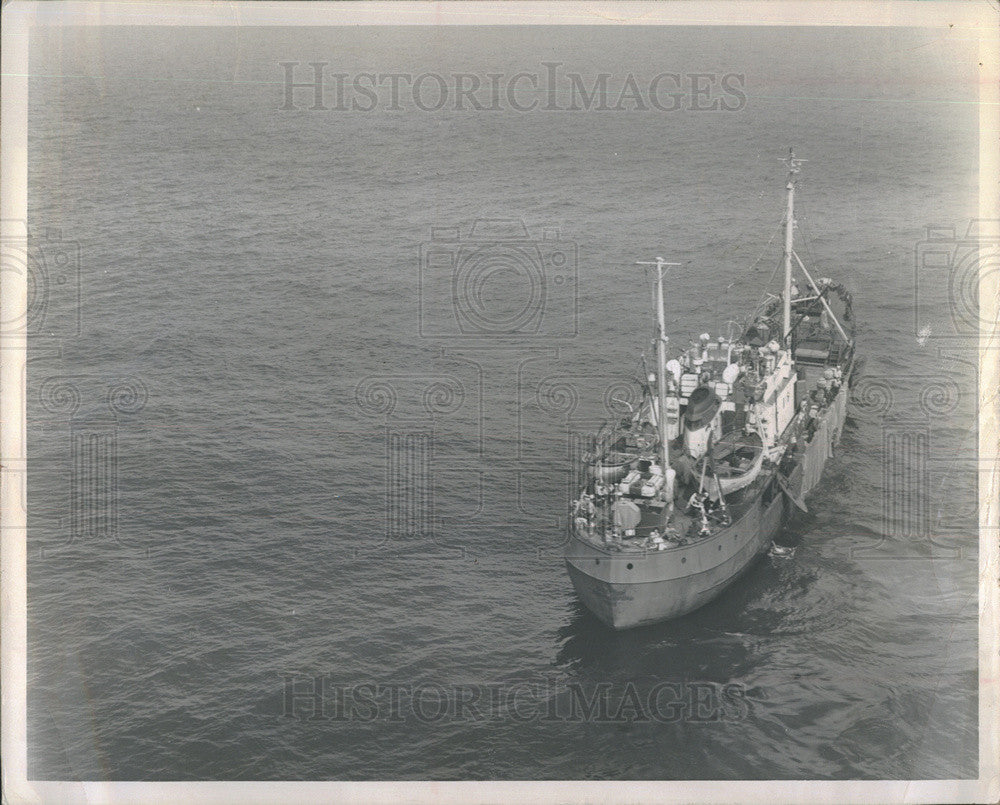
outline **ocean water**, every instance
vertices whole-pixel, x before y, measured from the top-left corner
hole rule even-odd
[[[28,777],[39,779],[842,779],[975,777],[978,733],[975,353],[969,339],[968,260],[923,261],[927,224],[964,229],[976,215],[978,119],[972,41],[866,29],[253,29],[169,31],[92,29],[35,32],[31,45],[28,224],[46,261],[34,284],[28,371]],[[798,251],[808,267],[851,288],[865,365],[839,449],[803,515],[780,538],[795,554],[763,559],[716,601],[679,621],[616,634],[578,604],[560,557],[579,435],[618,410],[650,337],[649,290],[635,260],[676,260],[668,290],[668,328],[675,343],[743,321],[775,280],[788,146],[805,158],[798,195]],[[328,106],[334,106],[332,73],[394,73],[546,74],[545,62],[561,64],[560,105],[570,106],[568,72],[621,87],[630,72],[644,88],[657,73],[693,74],[721,77],[740,74],[745,102],[733,111],[657,110],[489,110],[376,106],[372,111],[309,110],[313,90],[297,88],[287,111],[282,61],[305,83],[311,61],[328,62]],[[455,277],[429,257],[470,247],[477,218],[522,221],[529,233],[504,273],[482,283],[484,307],[496,317],[538,313],[511,337],[483,336],[455,304]],[[546,274],[545,297],[532,296],[530,266]],[[459,227],[459,240],[433,242],[432,227]]]

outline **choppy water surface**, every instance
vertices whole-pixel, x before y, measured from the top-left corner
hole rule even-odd
[[[914,274],[914,249],[928,224],[958,224],[974,217],[977,123],[963,51],[905,32],[684,30],[408,31],[242,31],[175,38],[124,31],[35,38],[31,72],[30,226],[80,246],[63,283],[48,286],[29,362],[29,754],[32,777],[100,779],[633,778],[949,778],[975,776],[977,728],[974,352],[954,333],[946,268]],[[795,556],[763,559],[719,600],[680,621],[616,635],[579,607],[561,561],[573,434],[601,420],[648,342],[648,292],[633,261],[661,255],[683,263],[670,280],[667,319],[676,342],[750,313],[779,258],[784,152],[790,143],[807,159],[799,195],[800,253],[819,275],[844,279],[854,292],[867,376],[810,512],[783,535]],[[337,71],[540,72],[547,60],[584,76],[671,73],[745,74],[746,106],[737,112],[386,110],[346,112],[301,109],[283,112],[282,61],[320,61]],[[533,237],[558,226],[579,297],[551,285],[537,339],[482,341],[437,314],[452,292],[450,275],[424,270],[424,318],[420,312],[421,250],[436,225],[469,227],[477,217],[523,218]],[[70,297],[79,282],[80,326]]]

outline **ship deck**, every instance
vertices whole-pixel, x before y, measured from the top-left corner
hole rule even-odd
[[[715,510],[709,517],[709,532],[701,533],[701,517],[675,509],[665,523],[662,514],[646,517],[634,536],[614,536],[610,530],[604,531],[599,527],[575,527],[574,532],[577,539],[607,555],[623,554],[636,555],[658,554],[665,551],[680,550],[708,539],[742,519],[765,489],[775,474],[776,468],[770,464],[754,482],[727,499],[728,521],[721,517],[721,509]],[[653,529],[658,530],[664,540],[661,545],[653,544],[650,535]]]

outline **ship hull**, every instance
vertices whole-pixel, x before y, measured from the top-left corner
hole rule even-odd
[[[767,506],[759,499],[748,513],[729,527],[693,544],[639,555],[609,551],[574,536],[567,551],[566,563],[573,585],[582,603],[606,624],[616,629],[625,629],[682,616],[708,603],[739,577],[767,547],[783,521],[786,503],[783,495],[777,494]]]
[[[603,622],[615,629],[626,629],[681,617],[712,601],[748,569],[757,557],[767,551],[774,536],[779,532],[794,506],[777,486],[773,467],[756,480],[747,506],[733,524],[691,544],[666,549],[637,552],[619,551],[574,533],[567,547],[565,559],[569,574],[580,601]],[[848,389],[846,382],[839,393],[844,396],[830,410],[827,435],[809,444],[788,476],[786,486],[798,496],[805,494],[814,484],[840,434],[846,414]]]
[[[733,560],[729,567],[722,567],[703,573],[676,579],[639,583],[615,583],[598,579],[579,570],[567,559],[568,572],[580,601],[605,624],[619,631],[678,618],[696,610],[713,600],[748,569],[760,551]]]

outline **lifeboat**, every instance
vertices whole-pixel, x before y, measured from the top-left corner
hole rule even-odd
[[[595,449],[583,456],[583,462],[589,466],[593,477],[597,482],[614,484],[618,483],[637,467],[641,457],[655,447],[657,440],[655,432],[648,423],[638,424],[627,420],[608,433],[599,435]]]
[[[584,459],[589,464],[594,479],[598,482],[609,484],[616,484],[626,477],[631,470],[637,465],[639,459],[638,455],[620,452],[610,451],[600,456],[589,456]]]
[[[741,430],[734,430],[727,433],[712,446],[712,463],[722,496],[726,496],[749,485],[755,480],[761,471],[764,455],[763,443],[759,434],[745,432]]]

